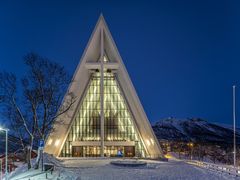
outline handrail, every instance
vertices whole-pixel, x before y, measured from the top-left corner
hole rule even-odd
[[[54,167],[52,167],[52,168],[46,171],[34,174],[35,175],[28,175],[14,180],[20,180],[24,178],[29,178],[29,179],[36,176],[46,173],[46,180],[47,178],[47,173],[51,171],[51,175],[52,174]]]
[[[189,164],[204,168],[212,170],[218,171],[229,174],[229,175],[240,176],[240,170],[239,168],[229,167],[223,165],[219,165],[205,162],[195,161],[185,161]]]

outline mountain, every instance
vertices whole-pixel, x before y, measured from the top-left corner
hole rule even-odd
[[[152,126],[154,131],[156,135],[159,140],[177,141],[194,142],[209,143],[226,144],[232,144],[233,140],[233,131],[231,127],[227,127],[226,125],[222,125],[208,122],[202,119],[196,118],[183,119],[167,118],[168,119],[164,119],[157,122]],[[240,144],[240,129],[237,129],[236,136],[237,145],[238,144]]]

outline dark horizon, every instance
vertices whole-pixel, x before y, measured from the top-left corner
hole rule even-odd
[[[239,52],[240,46],[240,13],[238,9],[239,1],[201,1],[197,2],[187,1],[171,1],[165,2],[159,1],[133,2],[121,1],[112,3],[105,1],[88,3],[56,1],[33,1],[13,1],[11,2],[0,2],[0,59],[1,64],[0,71],[14,72],[19,76],[24,75],[24,68],[22,57],[28,53],[33,51],[58,63],[65,66],[68,72],[72,75],[75,70],[100,14],[103,13],[110,30],[146,113],[151,123],[163,118],[171,117],[182,118],[201,118],[213,122],[228,124],[232,124],[232,85],[237,85],[237,120],[240,113],[238,106],[240,87],[240,56]]]

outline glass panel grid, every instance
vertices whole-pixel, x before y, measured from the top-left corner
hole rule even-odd
[[[143,146],[143,143],[140,138],[134,126],[132,117],[121,92],[115,76],[112,72],[104,72],[104,141],[122,141],[126,142],[130,141],[135,143],[135,155],[141,157],[146,157],[146,152]],[[72,157],[72,141],[100,141],[100,73],[96,71],[91,77],[90,83],[87,91],[79,110],[73,123],[68,136],[61,152],[61,156],[66,157]],[[99,152],[94,150],[90,152],[95,152],[98,154],[92,154],[92,156],[98,156]],[[82,149],[88,151],[87,146]],[[90,154],[88,153],[82,153],[85,154]]]

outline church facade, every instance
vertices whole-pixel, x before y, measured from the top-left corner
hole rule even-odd
[[[119,53],[106,23],[102,15],[101,15],[92,34],[73,77],[73,82],[69,85],[68,92],[74,93],[77,99],[72,108],[56,120],[53,126],[53,130],[49,135],[47,139],[44,151],[57,157],[117,157],[115,156],[128,157],[155,158],[162,157],[162,153],[161,149],[142,106]]]

